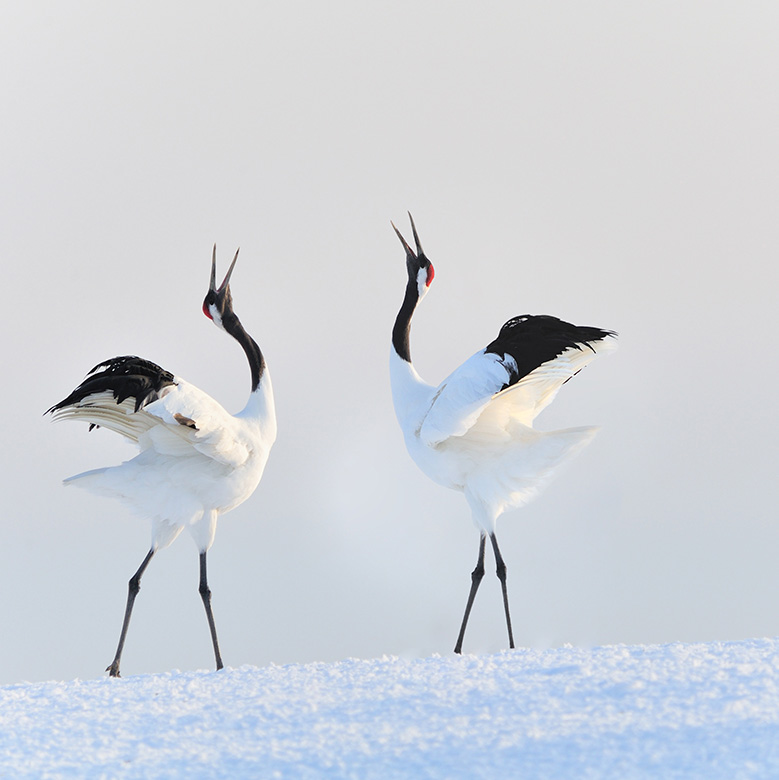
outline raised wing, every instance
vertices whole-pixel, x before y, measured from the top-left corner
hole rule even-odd
[[[109,360],[95,367],[86,378],[68,397],[48,410],[57,419],[83,420],[93,427],[104,427],[121,435],[145,449],[153,449],[162,454],[177,457],[191,456],[196,453],[233,467],[241,466],[252,453],[245,434],[237,420],[212,398],[194,386],[162,369],[153,363],[131,355]]]
[[[603,342],[594,343],[591,348],[586,347],[566,349],[561,355],[543,364],[494,396],[488,404],[490,418],[497,424],[505,425],[510,418],[530,426],[541,411],[553,401],[562,385],[569,380],[600,354],[616,349],[616,341],[610,339]]]
[[[429,409],[423,418],[419,430],[419,437],[429,446],[435,446],[451,436],[461,436],[471,428],[492,398],[505,386],[511,375],[512,364],[507,365],[504,357],[480,351],[466,361],[438,386]]]
[[[67,397],[47,410],[56,419],[79,419],[89,423],[90,429],[102,426],[114,431],[137,443],[140,436],[157,423],[141,411],[177,386],[174,376],[153,362],[131,355],[112,358],[99,364],[91,369],[82,383],[75,388]]]
[[[451,436],[463,436],[483,414],[487,416],[496,433],[512,419],[530,426],[535,418],[554,398],[560,387],[600,353],[616,348],[615,333],[597,328],[575,326],[553,317],[524,315],[507,321],[496,340],[482,351],[472,356],[440,385],[420,426],[419,435],[427,445],[435,446]]]

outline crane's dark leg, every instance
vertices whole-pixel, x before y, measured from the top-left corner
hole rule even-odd
[[[510,616],[506,580],[506,566],[501,555],[496,536],[494,533],[490,535],[496,562],[496,573],[501,583],[505,613],[507,625],[509,641],[509,645],[512,650],[515,647]]]
[[[115,656],[110,666],[106,669],[111,677],[120,677],[119,667],[135,599],[140,589],[140,581],[144,572],[155,552],[155,548],[153,546],[147,554],[139,568],[130,579],[128,585],[128,595],[123,623],[119,641]]]
[[[462,650],[462,645],[467,624],[469,617],[477,591],[484,574],[485,540],[485,534],[480,535],[480,544],[477,564],[471,574],[472,581],[467,603],[459,634],[454,651],[455,653],[460,654]]]
[[[223,664],[218,643],[217,635],[211,605],[211,592],[208,586],[207,580],[206,559],[206,551],[200,552],[200,579],[199,590],[205,609],[212,640],[216,663],[216,669],[219,670],[223,668]]]

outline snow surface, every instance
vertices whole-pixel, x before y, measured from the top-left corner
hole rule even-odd
[[[0,688],[0,777],[90,777],[499,778],[779,778],[779,638],[723,643],[519,650],[484,656],[379,659],[151,675],[115,679],[11,685]]]

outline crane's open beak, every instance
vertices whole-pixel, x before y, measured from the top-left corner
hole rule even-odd
[[[222,283],[218,289],[216,286],[216,246],[214,244],[212,256],[212,265],[210,285],[209,290],[216,293],[222,293],[227,289],[234,267],[235,266],[240,248],[236,252],[234,258]]]
[[[429,287],[433,280],[435,271],[432,264],[425,255],[418,235],[412,215],[408,211],[408,214],[411,224],[416,247],[416,254],[391,220],[391,224],[402,244],[406,252],[407,260],[407,264],[412,260],[417,262],[409,266],[409,273],[417,273],[420,268],[427,268],[426,287]]]
[[[416,255],[392,221],[391,222],[392,226],[403,246],[405,250],[408,257],[412,258],[416,258]]]
[[[409,257],[415,258],[423,256],[424,254],[417,232],[413,218],[409,212],[407,212],[410,219],[414,238],[417,250],[416,254],[411,248],[393,222],[391,221],[392,226],[405,249],[406,252]]]

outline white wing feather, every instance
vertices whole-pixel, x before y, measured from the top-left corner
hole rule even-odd
[[[543,364],[508,388],[502,389],[509,380],[511,369],[516,366],[512,356],[481,352],[476,353],[451,374],[437,389],[429,409],[422,419],[419,428],[419,436],[424,443],[434,448],[450,437],[465,435],[488,409],[491,423],[495,430],[505,429],[512,420],[531,427],[534,419],[554,398],[562,385],[596,357],[600,353],[616,349],[616,340],[606,339],[589,346],[585,345],[580,348],[569,348],[556,358]]]
[[[192,456],[194,450],[206,457],[233,468],[238,468],[246,462],[251,453],[251,448],[241,424],[216,401],[193,385],[177,377],[176,384],[163,389],[160,398],[135,413],[134,409],[135,399],[130,397],[118,405],[110,391],[90,396],[78,405],[66,407],[55,412],[55,419],[68,419],[81,420],[107,428],[138,444],[142,450],[152,449],[161,454],[176,457]],[[190,421],[195,427],[191,427],[186,421]]]
[[[252,451],[239,422],[216,401],[196,387],[183,380],[177,378],[177,387],[146,407],[145,412],[165,424],[163,429],[154,429],[157,436],[166,436],[161,430],[183,439],[202,455],[233,468],[238,468],[246,462]],[[194,427],[179,421],[191,421]]]
[[[528,426],[532,426],[534,420],[555,398],[562,385],[574,376],[599,355],[617,349],[617,340],[610,338],[589,345],[583,345],[580,349],[569,348],[556,358],[543,364],[511,386],[495,396],[490,404],[490,408],[495,407],[495,414],[503,414],[505,421],[512,418]]]
[[[486,353],[482,350],[467,360],[439,385],[433,397],[430,407],[422,418],[419,429],[419,435],[422,441],[430,447],[434,447],[451,436],[461,436],[470,429],[491,399],[508,381],[513,360],[508,358],[511,363],[507,364],[505,357]]]

